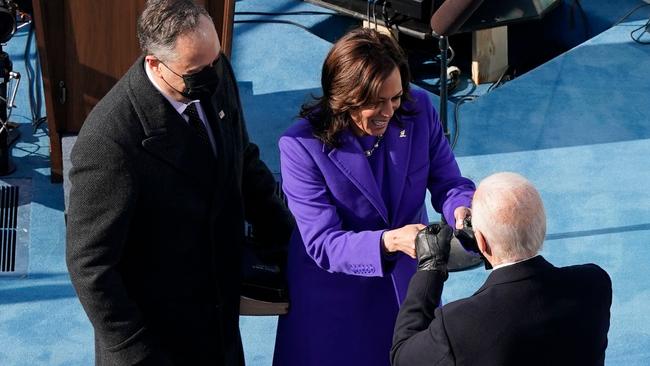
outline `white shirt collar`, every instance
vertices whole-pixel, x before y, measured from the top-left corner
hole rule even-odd
[[[188,117],[185,115],[183,113],[190,104],[195,103],[196,105],[197,112],[200,118],[206,127],[212,150],[215,155],[217,154],[216,147],[216,142],[212,130],[209,126],[207,117],[201,105],[199,100],[193,100],[187,103],[180,102],[167,95],[157,83],[153,76],[153,72],[150,68],[146,60],[144,65],[147,76],[152,84],[168,101],[172,106],[181,116],[187,123]]]
[[[153,85],[169,102],[178,113],[182,116],[185,110],[190,104],[199,102],[198,100],[194,100],[187,103],[180,102],[167,95],[165,91],[159,86],[153,76],[153,72],[150,68],[147,62],[145,60],[144,65],[146,73],[150,81]]]
[[[536,255],[522,260],[511,262],[502,263],[498,265],[493,267],[493,270],[496,270],[505,267],[510,266],[514,264],[520,263],[531,259],[536,257],[540,255],[538,254]]]

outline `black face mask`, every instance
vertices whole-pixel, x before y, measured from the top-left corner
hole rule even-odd
[[[222,59],[221,56],[212,64],[205,67],[200,71],[192,74],[188,74],[180,75],[163,63],[174,74],[182,78],[185,84],[185,89],[181,91],[176,90],[185,97],[191,100],[198,100],[210,98],[216,90],[220,81],[219,73],[217,72],[217,68],[221,66]]]

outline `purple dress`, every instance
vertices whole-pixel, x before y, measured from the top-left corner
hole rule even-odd
[[[428,223],[424,201],[427,188],[431,193],[433,207],[444,214],[448,222],[454,224],[453,211],[458,206],[470,206],[475,184],[461,176],[456,161],[442,132],[438,117],[427,95],[419,89],[411,89],[412,101],[405,101],[405,108],[414,113],[393,117],[379,146],[368,159],[363,151],[375,142],[357,138],[348,130],[341,134],[341,146],[329,149],[313,136],[311,125],[303,118],[287,130],[280,140],[281,164],[284,190],[297,224],[289,246],[288,273],[290,304],[289,314],[279,317],[274,359],[274,366],[359,365],[376,366],[389,365],[389,353],[394,325],[399,306],[405,296],[409,281],[416,268],[415,261],[402,253],[387,255],[381,249],[380,239],[382,232],[414,223]]]

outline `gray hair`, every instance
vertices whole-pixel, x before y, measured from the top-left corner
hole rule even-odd
[[[546,220],[544,208],[541,198],[538,192],[530,182],[520,175],[509,172],[504,172],[489,176],[482,181],[476,191],[472,204],[472,224],[474,228],[482,233],[490,245],[494,256],[505,261],[512,261],[525,259],[536,255],[542,247],[546,231]]]
[[[175,45],[178,37],[186,33],[194,31],[198,28],[201,15],[211,18],[204,8],[196,4],[191,0],[148,0],[142,13],[138,20],[137,27],[137,35],[141,49],[145,55],[153,55],[164,61],[171,61],[175,60],[177,56],[174,51]]]

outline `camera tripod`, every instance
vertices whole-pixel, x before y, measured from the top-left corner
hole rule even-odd
[[[15,165],[10,161],[9,142],[9,134],[12,127],[8,119],[9,116],[7,110],[15,107],[14,103],[20,79],[20,74],[13,71],[13,65],[7,53],[3,51],[1,43],[0,46],[0,176],[10,175],[15,169]],[[7,93],[10,79],[16,80],[9,97]]]

